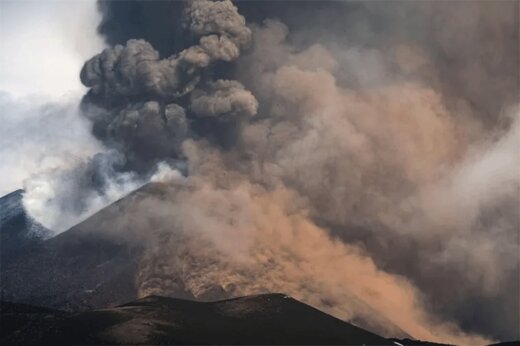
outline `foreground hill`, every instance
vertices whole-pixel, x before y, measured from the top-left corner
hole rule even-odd
[[[266,294],[213,302],[200,302],[152,296],[113,308],[74,313],[70,313],[36,308],[24,305],[4,303],[2,307],[2,332],[1,343],[5,345],[25,345],[46,344],[50,345],[81,344],[236,344],[269,344],[300,345],[304,344],[379,345],[396,345],[393,341],[384,338],[342,321],[282,294]]]
[[[201,345],[214,344],[255,345],[260,344],[283,345],[403,345],[442,346],[446,345],[409,339],[387,339],[335,318],[283,294],[265,294],[211,302],[200,302],[155,296],[151,296],[112,308],[73,313],[8,302],[1,302],[0,345],[98,345],[102,344],[121,345],[145,344],[150,345]],[[492,346],[520,346],[520,341],[496,344]]]

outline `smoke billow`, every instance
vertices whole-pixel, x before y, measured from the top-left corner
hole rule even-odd
[[[194,2],[182,9],[184,20],[181,25],[189,35],[192,45],[165,59],[144,39],[129,39],[124,45],[118,44],[105,50],[85,63],[80,75],[81,82],[90,89],[81,104],[82,113],[90,122],[93,135],[102,142],[96,144],[96,150],[80,157],[66,157],[66,164],[57,164],[31,175],[24,184],[25,192],[24,204],[31,216],[50,229],[61,232],[109,204],[150,181],[159,179],[166,167],[174,167],[184,172],[185,160],[180,144],[186,139],[207,134],[216,141],[225,141],[218,135],[212,137],[207,129],[215,126],[235,128],[242,118],[253,116],[257,110],[256,98],[238,81],[212,78],[211,68],[218,62],[229,62],[238,58],[240,51],[250,45],[251,31],[245,24],[245,20],[230,3]]]
[[[91,121],[93,135],[114,152],[109,164],[95,164],[93,171],[110,172],[79,190],[91,196],[102,196],[109,186],[123,186],[128,182],[167,181],[161,194],[145,196],[113,222],[118,234],[146,244],[137,281],[141,294],[191,295],[202,300],[279,290],[347,320],[354,321],[386,335],[408,334],[419,339],[478,345],[494,339],[519,338],[519,243],[520,163],[518,159],[520,115],[518,111],[518,2],[402,3],[312,2],[241,2],[197,0],[190,2],[100,2],[104,16],[100,29],[110,47],[86,62],[81,72],[81,81],[90,88],[82,103],[83,114]]]
[[[81,80],[90,90],[84,101],[84,108],[97,108],[86,112],[94,123],[94,134],[108,145],[117,145],[119,150],[125,153],[128,169],[145,172],[158,162],[167,158],[182,159],[180,145],[184,139],[197,135],[196,128],[204,127],[208,117],[223,122],[255,115],[257,110],[256,98],[237,81],[213,79],[210,72],[216,63],[236,60],[242,50],[250,45],[251,31],[245,24],[245,20],[230,2],[217,2],[195,1],[183,8],[184,18],[183,25],[187,33],[197,43],[165,59],[145,40],[130,39],[125,44],[106,49],[86,63],[81,72]],[[190,126],[193,121],[198,124]]]

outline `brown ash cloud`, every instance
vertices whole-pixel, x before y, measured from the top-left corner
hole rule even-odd
[[[163,160],[183,167],[182,187],[173,184],[165,198],[144,200],[133,216],[121,215],[120,232],[136,233],[151,244],[138,279],[143,293],[175,294],[180,286],[200,298],[217,291],[222,297],[281,290],[345,319],[369,318],[376,312],[410,335],[425,339],[472,344],[490,339],[518,338],[519,276],[518,212],[520,185],[518,87],[519,63],[518,3],[513,1],[440,3],[280,2],[239,1],[195,2],[100,2],[104,15],[100,30],[111,47],[87,62],[80,77],[90,89],[83,102],[84,114],[92,121],[94,134],[125,157],[124,170],[145,174]],[[380,320],[373,324],[387,334]]]

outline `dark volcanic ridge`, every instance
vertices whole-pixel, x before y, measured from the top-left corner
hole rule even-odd
[[[155,345],[195,345],[218,344],[253,345],[260,344],[283,345],[404,345],[443,346],[449,345],[409,339],[387,339],[335,318],[284,294],[264,294],[211,302],[201,302],[156,296],[149,296],[117,307],[73,313],[8,302],[1,302],[0,342],[4,345],[95,345],[103,344],[120,345],[142,344]],[[520,342],[504,342],[494,346],[518,346]]]
[[[22,304],[2,303],[2,330],[1,344],[11,345],[126,344],[151,344],[155,345],[176,344],[266,344],[301,345],[305,344],[368,345],[395,345],[394,341],[387,339],[335,318],[283,294],[265,294],[212,302],[200,302],[155,296],[151,296],[112,308],[73,313],[34,307]]]
[[[2,300],[45,307],[59,310],[76,311],[117,305],[138,298],[134,280],[137,270],[137,263],[141,251],[118,237],[111,237],[111,223],[127,206],[132,204],[143,192],[139,190],[103,209],[86,220],[66,231],[42,242],[29,253],[19,256],[8,262],[2,262],[1,275],[1,288]]]
[[[0,261],[3,266],[18,257],[35,250],[42,244],[43,240],[48,238],[52,232],[32,219],[27,213],[23,204],[23,190],[17,190],[0,197]]]

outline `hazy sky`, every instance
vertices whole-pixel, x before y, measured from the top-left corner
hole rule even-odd
[[[41,94],[57,96],[82,88],[79,79],[78,72],[86,58],[96,53],[102,46],[102,40],[96,36],[96,24],[98,17],[95,0],[67,1],[21,1],[1,0],[0,5],[0,39],[2,53],[0,57],[0,89],[16,96],[31,94]]]
[[[85,60],[103,48],[103,41],[95,32],[99,20],[95,0],[71,1],[17,1],[1,0],[0,5],[0,118],[0,158],[2,162],[0,166],[0,196],[22,187],[26,179],[42,170],[47,170],[63,164],[63,157],[83,157],[94,152],[98,144],[92,139],[85,121],[77,114],[78,101],[85,91],[79,80],[79,72]]]

